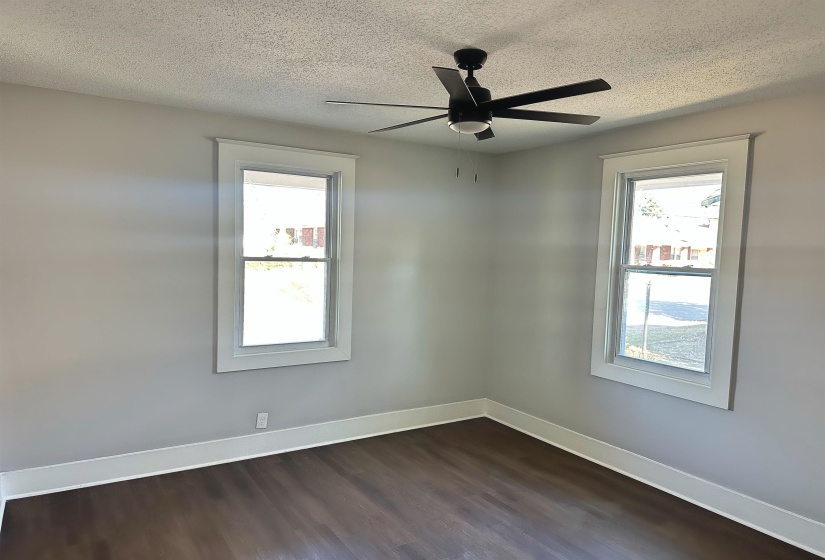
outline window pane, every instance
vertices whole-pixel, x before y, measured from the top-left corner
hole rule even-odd
[[[326,304],[327,264],[323,262],[277,262],[249,261],[245,263],[243,346],[295,343],[326,340]]]
[[[629,264],[661,266],[692,266],[702,268],[715,268],[722,179],[722,173],[707,174],[631,181],[632,209],[630,235],[625,263]]]
[[[711,282],[710,277],[701,276],[667,275],[659,273],[625,272],[625,297],[622,312],[621,333],[618,354],[668,365],[700,371],[705,371],[708,316]]]
[[[327,208],[326,197],[328,178],[245,170],[243,190],[243,244],[244,256],[309,257],[325,257]]]

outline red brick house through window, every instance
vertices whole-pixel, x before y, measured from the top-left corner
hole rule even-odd
[[[302,246],[313,247],[314,229],[305,227],[302,230]]]

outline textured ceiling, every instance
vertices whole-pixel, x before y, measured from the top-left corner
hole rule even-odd
[[[612,83],[614,90],[535,106],[529,108],[603,115],[601,121],[591,126],[496,120],[496,139],[479,143],[485,151],[502,152],[541,145],[632,123],[722,106],[742,101],[825,87],[825,0],[567,0],[450,1],[431,0],[0,0],[0,80],[111,97],[241,114],[360,132],[436,114],[425,110],[326,106],[324,98],[435,105],[444,104],[447,95],[429,67],[453,65],[451,52],[472,45],[491,52],[487,65],[476,77],[498,97],[600,77]],[[390,133],[385,136],[454,147],[457,139],[442,120]]]

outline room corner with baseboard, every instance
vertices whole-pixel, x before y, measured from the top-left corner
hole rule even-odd
[[[32,0],[0,6],[4,48],[0,54],[0,556],[5,560],[61,558],[350,558],[825,559],[825,449],[819,442],[825,381],[817,372],[825,312],[820,286],[825,269],[821,132],[825,119],[825,5],[813,0],[793,4],[690,0],[666,9],[651,0],[601,6],[590,3],[491,2],[475,6],[436,1],[427,12],[399,3],[274,4],[254,1],[225,11],[178,0],[135,6],[119,0],[97,8]]]

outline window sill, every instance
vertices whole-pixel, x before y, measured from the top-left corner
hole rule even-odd
[[[729,395],[720,382],[714,386],[713,379],[701,374],[696,374],[696,380],[689,379],[687,375],[683,378],[664,375],[609,363],[603,363],[591,370],[592,375],[603,378],[692,401],[724,409],[729,409]]]
[[[248,354],[231,354],[227,357],[218,357],[217,368],[218,373],[256,369],[260,369],[328,362],[345,361],[351,358],[350,351],[337,347],[312,348],[311,349],[293,350]]]

